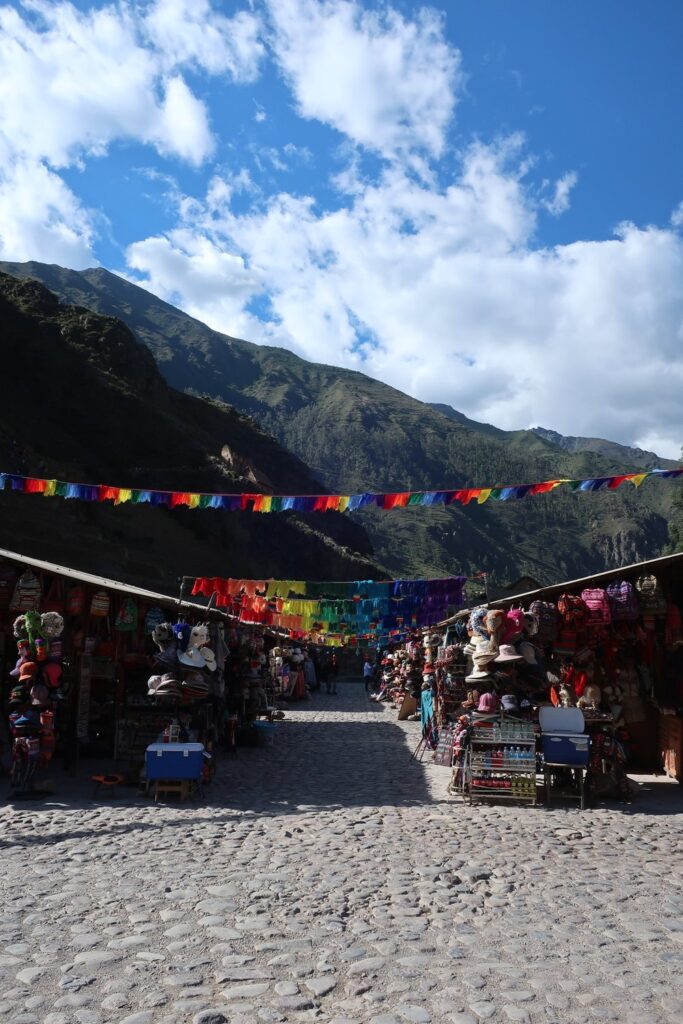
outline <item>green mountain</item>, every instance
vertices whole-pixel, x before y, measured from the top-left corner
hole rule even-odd
[[[322,485],[304,464],[250,420],[221,402],[201,399],[172,389],[163,379],[148,348],[137,341],[122,321],[79,307],[61,305],[53,293],[34,280],[22,280],[0,273],[0,332],[4,368],[0,380],[0,468],[24,475],[134,487],[199,491],[319,492]],[[175,594],[181,575],[220,575],[248,577],[355,579],[378,574],[369,540],[361,525],[344,515],[269,515],[125,505],[94,504],[15,493],[8,489],[0,493],[0,547]]]
[[[309,465],[330,489],[347,493],[360,490],[405,490],[531,482],[550,478],[599,476],[635,468],[629,450],[617,445],[573,450],[536,431],[505,432],[470,420],[446,406],[431,407],[363,374],[309,362],[279,348],[256,345],[222,335],[140,288],[101,268],[75,272],[36,263],[3,265],[10,274],[37,277],[63,299],[122,319],[152,352],[163,375],[175,388],[219,398],[248,414]],[[378,561],[397,574],[431,575],[452,572],[489,571],[500,581],[527,574],[548,582],[655,556],[669,542],[669,524],[676,485],[652,481],[637,492],[629,485],[614,493],[576,494],[564,491],[523,501],[468,507],[405,510],[387,513],[371,509],[354,516],[369,531]]]

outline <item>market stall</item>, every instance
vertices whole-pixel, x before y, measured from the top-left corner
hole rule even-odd
[[[35,792],[54,755],[67,767],[85,771],[92,765],[103,765],[133,782],[140,777],[149,744],[176,734],[212,750],[226,734],[226,678],[244,690],[245,673],[240,657],[243,639],[236,631],[226,630],[227,617],[224,612],[42,561],[1,549],[0,554],[0,656],[2,660],[3,742],[4,760],[13,794]],[[230,665],[231,647],[237,661]],[[246,699],[237,710],[244,715]]]
[[[683,780],[683,631],[680,618],[683,605],[683,555],[676,555],[501,600],[462,613],[401,645],[392,645],[383,651],[383,677],[377,698],[400,705],[412,681],[431,694],[431,717],[422,723],[423,742],[433,749],[436,763],[454,767],[451,789],[473,800],[508,799],[536,801],[542,783],[548,800],[562,792],[577,796],[583,805],[585,798],[615,797],[627,801],[632,795],[626,771],[661,772]],[[542,712],[554,709],[572,711],[580,728],[577,736],[558,725],[554,734]]]

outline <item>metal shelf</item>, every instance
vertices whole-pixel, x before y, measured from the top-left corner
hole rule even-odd
[[[509,792],[497,792],[495,791],[481,792],[477,790],[470,794],[470,804],[475,803],[482,799],[513,800],[520,802],[526,802],[534,806],[537,804],[537,796],[526,796],[517,794],[513,794]]]
[[[536,738],[530,739],[509,740],[491,739],[492,740],[473,737],[471,739],[471,747],[477,746],[520,747],[536,747]]]
[[[491,765],[482,763],[477,761],[472,761],[472,767],[473,771],[485,771],[502,774],[516,774],[537,775],[535,763],[524,766],[518,764],[502,765]]]

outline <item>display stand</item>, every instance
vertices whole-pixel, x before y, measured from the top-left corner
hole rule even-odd
[[[536,742],[532,724],[504,717],[496,717],[474,721],[471,739],[465,762],[465,784],[470,804],[491,800],[512,800],[536,805],[537,799],[536,776]]]

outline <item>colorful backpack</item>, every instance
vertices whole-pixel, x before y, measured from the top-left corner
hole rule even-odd
[[[72,587],[68,592],[66,603],[66,615],[76,617],[83,614],[85,603],[85,591],[83,586],[78,585]]]
[[[20,612],[39,611],[42,593],[40,580],[33,570],[27,569],[22,574],[16,583],[10,603],[10,610]]]
[[[591,626],[604,626],[611,624],[611,610],[607,594],[605,590],[601,588],[587,588],[582,591],[581,598],[587,609],[586,625]]]
[[[120,632],[136,632],[138,625],[138,610],[134,600],[129,597],[125,597],[121,602],[117,613],[114,625],[114,629]]]
[[[566,593],[561,595],[558,601],[558,611],[563,624],[577,626],[584,624],[588,617],[588,610],[582,598],[576,595]]]
[[[667,611],[667,604],[662,587],[658,579],[653,575],[645,575],[638,578],[635,585],[639,595],[640,603],[640,609],[642,614],[651,616],[656,615],[665,616]]]
[[[110,598],[107,592],[103,590],[99,590],[94,593],[91,600],[90,609],[90,616],[97,618],[107,618],[110,608]]]
[[[558,614],[557,609],[554,603],[547,601],[535,600],[531,605],[529,609],[530,613],[536,616],[538,623],[538,632],[534,638],[539,647],[544,647],[552,643],[556,640],[558,631]]]
[[[162,609],[157,606],[152,606],[147,612],[144,623],[144,631],[146,635],[151,635],[156,627],[158,625],[166,621],[166,615]]]
[[[606,590],[613,622],[622,622],[637,621],[640,612],[637,592],[629,581],[622,580],[616,580],[609,585]]]

